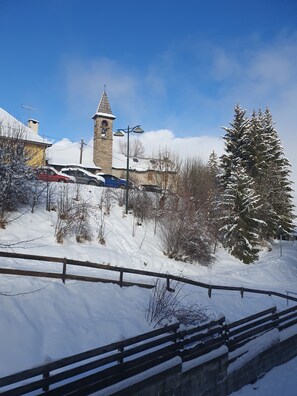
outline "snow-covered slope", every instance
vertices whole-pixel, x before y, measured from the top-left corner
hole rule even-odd
[[[65,284],[57,280],[42,279],[1,275],[0,280],[0,348],[1,352],[0,367],[0,377],[5,375],[69,355],[132,336],[151,330],[152,326],[147,323],[145,314],[149,301],[151,291],[135,287],[123,288],[110,284],[98,284],[70,281]],[[106,246],[100,245],[97,241],[99,215],[98,210],[99,199],[104,188],[81,186],[81,194],[91,207],[91,226],[93,238],[91,242],[78,244],[73,237],[65,241],[63,245],[57,244],[54,237],[57,211],[46,212],[44,203],[39,205],[33,214],[29,210],[21,216],[11,214],[13,221],[8,224],[5,230],[0,230],[0,243],[3,250],[7,250],[4,245],[13,243],[13,251],[27,253],[70,258],[165,273],[170,273],[198,280],[206,283],[245,286],[275,290],[285,293],[288,290],[297,293],[297,243],[287,242],[283,244],[283,256],[280,257],[279,245],[275,242],[271,252],[262,252],[259,262],[248,266],[231,257],[221,247],[217,252],[215,261],[209,268],[194,264],[188,264],[171,260],[163,255],[158,238],[154,233],[154,224],[147,222],[138,227],[132,214],[125,216],[122,208],[114,200],[110,215],[106,217],[105,232]],[[210,300],[206,290],[187,286],[181,290],[181,295],[184,300],[199,304],[212,318],[223,314],[230,322],[274,305],[285,308],[287,302],[266,296],[260,296],[247,293],[242,300],[238,292],[214,291]],[[27,268],[37,269],[36,263],[12,260],[0,257],[0,267]],[[46,264],[41,264],[38,268],[45,268]],[[57,189],[65,187],[57,185]]]

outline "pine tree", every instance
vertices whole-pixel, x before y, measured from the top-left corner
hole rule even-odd
[[[265,180],[263,180],[265,187],[265,191],[261,191],[263,195],[262,200],[268,201],[271,208],[272,217],[268,219],[268,233],[275,236],[277,235],[280,225],[284,231],[289,233],[293,230],[294,210],[292,191],[292,181],[290,180],[291,166],[288,160],[284,155],[284,152],[277,132],[274,125],[270,111],[267,107],[261,119],[264,137],[267,148],[265,162],[266,167]]]
[[[223,171],[221,178],[221,183],[226,184],[228,180],[231,175],[231,169],[239,165],[241,165],[244,160],[245,153],[244,148],[247,131],[249,130],[250,122],[246,115],[246,111],[242,109],[238,104],[235,109],[234,121],[230,123],[230,127],[222,127],[226,132],[224,137],[225,143],[225,149],[226,153],[221,158],[221,167]]]
[[[229,249],[230,253],[241,260],[245,263],[250,263],[256,260],[258,251],[257,246],[259,238],[259,226],[264,223],[258,218],[259,206],[259,198],[255,192],[253,179],[247,172],[248,167],[251,175],[253,170],[256,156],[250,149],[253,145],[254,136],[251,132],[251,122],[246,116],[246,112],[238,104],[235,108],[234,121],[230,123],[230,127],[224,127],[226,133],[224,137],[226,154],[221,157],[220,196],[218,204],[218,209],[221,213],[221,228],[223,244]]]
[[[223,234],[223,245],[228,249],[231,254],[247,264],[251,263],[258,259],[258,251],[257,245],[259,238],[258,230],[261,221],[258,217],[258,213],[260,208],[259,203],[259,197],[255,192],[253,186],[254,183],[251,177],[247,175],[246,171],[241,165],[233,166],[225,189],[222,195],[221,203],[220,203],[222,214],[221,220],[223,225],[220,230]]]

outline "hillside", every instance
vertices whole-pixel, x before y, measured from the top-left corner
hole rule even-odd
[[[0,339],[0,349],[5,359],[0,359],[0,377],[5,375],[53,360],[148,331],[153,327],[146,321],[146,312],[149,302],[151,291],[134,287],[124,288],[111,284],[93,284],[75,281],[70,281],[63,285],[62,281],[5,275],[0,275],[1,318]],[[80,196],[89,204],[90,224],[92,242],[77,243],[74,237],[66,238],[63,244],[58,244],[55,239],[56,211],[46,212],[44,202],[40,203],[32,214],[30,208],[25,208],[18,214],[12,213],[6,229],[0,231],[1,250],[69,258],[157,272],[174,274],[212,284],[246,286],[283,292],[289,291],[297,292],[297,243],[283,242],[283,255],[281,258],[278,242],[273,243],[271,251],[263,251],[258,262],[252,265],[245,265],[232,257],[221,248],[217,251],[215,259],[210,267],[204,267],[198,264],[188,264],[172,260],[163,255],[158,237],[158,233],[154,234],[154,224],[147,222],[138,227],[132,214],[125,216],[115,196],[112,205],[110,215],[105,217],[105,245],[101,245],[97,242],[100,214],[99,205],[101,194],[105,189],[94,187],[80,186]],[[225,315],[229,322],[272,306],[286,307],[286,302],[278,299],[265,296],[245,295],[242,300],[239,293],[216,291],[209,300],[206,290],[188,286],[181,289],[180,295],[185,303],[196,304],[210,317]],[[0,258],[0,267],[23,267],[37,269],[36,263]],[[48,264],[40,264],[39,268],[46,269]],[[112,191],[112,194],[121,194],[121,191]],[[65,187],[57,185],[55,190]],[[75,186],[71,186],[75,195]]]

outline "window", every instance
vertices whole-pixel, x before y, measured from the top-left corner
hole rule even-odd
[[[108,122],[105,120],[104,119],[101,123],[101,136],[102,138],[106,138],[108,127]]]

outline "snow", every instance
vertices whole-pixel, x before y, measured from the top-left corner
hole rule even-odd
[[[271,370],[263,377],[253,384],[246,385],[238,391],[231,394],[233,396],[248,396],[252,395],[259,396],[277,396],[281,395],[290,396],[296,396],[297,376],[297,358],[294,358],[285,364],[275,367]]]
[[[0,367],[0,377],[43,364],[47,362],[141,334],[154,329],[146,320],[146,311],[152,291],[134,286],[121,288],[114,284],[67,281],[64,285],[60,280],[0,275],[0,348],[1,352]],[[44,202],[39,204],[33,215],[27,207],[19,213],[11,213],[6,229],[0,229],[0,249],[15,252],[68,258],[176,275],[213,285],[227,285],[272,290],[286,294],[286,289],[297,294],[297,243],[283,241],[281,257],[278,242],[273,242],[271,251],[261,250],[259,261],[250,265],[243,264],[220,247],[216,253],[216,259],[210,267],[169,260],[162,252],[158,236],[154,234],[154,223],[144,223],[138,227],[132,214],[124,215],[124,207],[119,207],[116,198],[122,191],[110,190],[114,198],[110,215],[105,217],[106,245],[100,245],[97,241],[99,226],[99,205],[101,194],[108,189],[80,185],[80,195],[90,205],[92,241],[80,244],[73,238],[69,238],[60,246],[54,238],[57,211],[46,212]],[[246,292],[242,299],[239,291],[213,290],[209,299],[207,289],[186,285],[180,291],[183,301],[199,304],[212,319],[224,315],[228,323],[274,306],[283,310],[294,303],[276,297]],[[0,257],[0,267],[53,271],[61,273],[63,267],[58,263],[39,263]],[[69,268],[69,270],[90,275],[107,276],[102,270],[92,269]],[[134,280],[145,283],[154,283],[154,279],[124,274],[124,280]],[[274,334],[264,342],[271,343],[278,336]],[[60,188],[66,188],[58,184],[52,184],[58,194]],[[76,186],[69,184],[68,188],[76,195]],[[108,274],[117,278],[117,272]],[[13,243],[12,249],[4,247]]]
[[[0,107],[0,126],[2,127],[1,134],[11,136],[11,132],[15,129],[22,132],[23,134],[23,138],[28,141],[41,143],[50,144],[50,142],[34,132],[28,127],[22,123],[3,109],[3,108]]]

